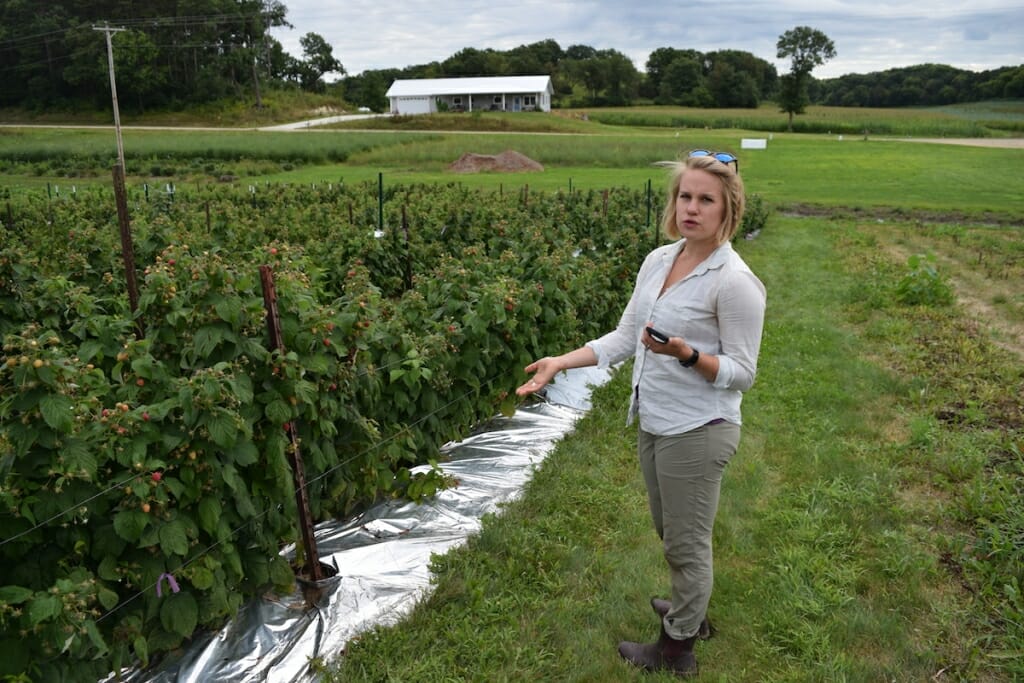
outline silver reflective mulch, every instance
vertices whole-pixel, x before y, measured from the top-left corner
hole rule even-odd
[[[124,669],[120,680],[130,683],[179,683],[244,682],[302,683],[318,680],[310,661],[327,662],[341,654],[348,640],[377,625],[391,625],[402,619],[430,590],[430,558],[460,544],[480,529],[482,515],[499,512],[502,505],[518,497],[538,464],[589,408],[590,389],[609,380],[611,372],[590,368],[565,372],[547,391],[544,401],[521,406],[512,417],[495,417],[463,440],[447,444],[442,451],[447,460],[440,467],[459,482],[422,505],[399,500],[380,504],[353,518],[321,524],[314,530],[321,562],[337,568],[338,574],[313,586],[320,592],[315,608],[308,609],[301,586],[289,595],[268,593],[244,605],[233,620],[217,632],[198,635],[182,650],[148,669]],[[110,683],[116,679],[113,673],[100,683]]]

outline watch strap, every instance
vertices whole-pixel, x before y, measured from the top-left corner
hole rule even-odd
[[[687,368],[692,367],[698,362],[700,355],[699,351],[693,348],[693,354],[689,358],[685,359],[679,359],[678,361],[680,365]]]

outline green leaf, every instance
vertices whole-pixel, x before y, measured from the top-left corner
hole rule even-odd
[[[295,383],[294,389],[297,399],[302,403],[312,403],[316,400],[318,393],[316,385],[308,381],[300,380]]]
[[[207,590],[213,586],[215,578],[213,573],[204,567],[198,567],[192,571],[191,582],[194,587],[200,590]]]
[[[96,574],[102,579],[108,581],[117,581],[121,578],[116,571],[117,565],[117,557],[110,555],[106,555],[101,561],[97,567]]]
[[[248,404],[253,401],[254,393],[251,379],[246,375],[239,375],[231,379],[229,383],[235,396],[241,404]]]
[[[78,355],[82,363],[88,363],[92,361],[103,348],[102,344],[98,341],[94,340],[87,340],[81,344],[77,355]]]
[[[193,341],[194,348],[198,357],[204,359],[209,357],[223,338],[225,330],[219,323],[214,325],[206,325],[197,330],[194,336]]]
[[[225,448],[233,446],[237,439],[238,431],[236,427],[234,417],[230,413],[219,411],[207,415],[204,421],[210,433],[211,439],[218,445]]]
[[[232,458],[236,465],[243,467],[256,463],[259,459],[259,451],[255,444],[250,440],[245,440],[236,444],[227,454]]]
[[[175,409],[178,405],[178,402],[174,398],[150,404],[145,408],[153,420],[161,420],[165,418],[171,410]]]
[[[59,597],[55,595],[44,595],[29,602],[26,611],[31,626],[35,626],[44,621],[52,618],[60,614],[62,610],[62,603]]]
[[[100,602],[107,611],[111,610],[118,604],[119,598],[116,592],[113,591],[104,587],[101,587],[98,592],[98,598]]]
[[[307,371],[318,374],[322,374],[327,372],[330,366],[328,357],[321,353],[316,353],[309,356],[304,359],[304,364]]]
[[[118,558],[126,545],[124,540],[118,536],[112,524],[107,524],[98,527],[94,533],[91,554],[94,559],[99,559],[109,557]]]
[[[94,621],[90,620],[87,620],[84,625],[85,631],[94,647],[98,650],[97,656],[100,657],[106,655],[109,649],[105,641],[99,631]]]
[[[44,384],[51,387],[56,386],[56,375],[54,372],[52,367],[48,366],[44,366],[37,369],[36,374],[38,379]]]
[[[31,598],[34,593],[32,590],[21,586],[8,585],[0,588],[0,603],[5,603],[8,605],[13,605],[22,603]]]
[[[202,498],[199,503],[198,509],[199,523],[203,530],[211,534],[216,531],[222,512],[220,501],[215,498],[207,496]]]
[[[135,542],[139,540],[150,519],[149,515],[139,510],[124,510],[114,515],[114,529],[118,536],[127,541],[131,542]]]
[[[97,468],[96,458],[90,453],[87,441],[69,436],[64,442],[61,454],[64,458],[67,471],[79,474],[83,472],[91,480],[95,479]]]
[[[239,322],[242,308],[241,300],[234,297],[228,297],[219,301],[214,307],[217,314],[222,320],[233,325],[237,326]]]
[[[137,376],[147,379],[154,379],[156,376],[155,370],[157,369],[156,363],[152,357],[148,356],[142,356],[131,361],[131,368]]]
[[[191,593],[183,591],[178,593],[165,593],[163,603],[160,609],[160,621],[164,628],[171,633],[186,637],[190,636],[195,630],[198,620],[198,605]]]
[[[273,557],[270,563],[270,579],[275,586],[284,588],[294,585],[294,573],[286,560],[279,555]]]
[[[503,416],[508,417],[514,416],[516,409],[516,402],[514,398],[509,397],[503,401],[500,406],[500,411]]]
[[[45,421],[50,427],[56,431],[64,433],[70,432],[73,425],[72,405],[70,399],[62,395],[46,395],[40,401],[39,406],[43,417]]]
[[[234,576],[240,579],[245,576],[240,557],[234,547],[235,546],[226,546],[223,551],[223,556],[228,568],[232,570]]]
[[[159,535],[160,545],[165,554],[173,554],[184,556],[187,554],[189,545],[184,523],[174,520],[162,526],[159,531]]]
[[[148,667],[149,663],[148,654],[149,656],[147,639],[142,635],[138,635],[133,641],[132,646],[137,657],[141,660],[143,667]]]
[[[292,416],[292,411],[290,405],[281,399],[277,399],[268,404],[265,410],[266,417],[271,422],[275,424],[282,424],[289,421]]]

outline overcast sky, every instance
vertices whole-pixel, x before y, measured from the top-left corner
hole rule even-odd
[[[788,72],[789,62],[776,60],[776,42],[783,32],[803,24],[824,32],[835,44],[837,57],[812,72],[816,78],[830,78],[849,73],[865,73],[926,63],[938,63],[975,71],[1024,64],[1024,0],[784,0],[737,2],[729,0],[683,0],[673,3],[638,0],[284,0],[293,29],[273,32],[290,54],[301,58],[300,36],[313,31],[323,36],[350,75],[369,69],[398,68],[444,60],[465,47],[502,50],[551,38],[564,49],[574,44],[616,49],[630,57],[641,72],[651,51],[662,46],[707,52],[719,49],[745,50],[775,65],[780,74]]]

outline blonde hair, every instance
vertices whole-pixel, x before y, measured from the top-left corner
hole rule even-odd
[[[732,239],[738,230],[745,208],[745,191],[743,181],[732,165],[723,163],[712,156],[688,157],[681,161],[659,162],[655,165],[670,169],[668,191],[662,221],[662,232],[672,240],[680,237],[676,221],[676,202],[682,177],[686,171],[692,169],[704,171],[714,176],[719,180],[724,200],[724,212],[723,221],[718,232],[718,244],[722,244]]]

